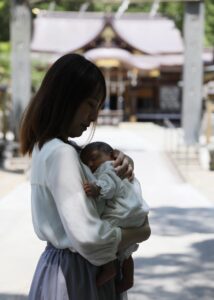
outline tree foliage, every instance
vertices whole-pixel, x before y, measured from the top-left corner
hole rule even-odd
[[[181,32],[182,34],[183,27],[184,9],[184,3],[180,2],[172,3],[173,2],[167,3],[168,2],[164,2],[160,4],[159,13],[173,19],[177,27]]]
[[[54,0],[42,0],[38,1],[34,0],[28,0],[32,8],[38,7],[40,9],[48,9],[52,7],[56,10],[74,11],[78,11],[83,8],[84,4],[88,3],[90,4],[84,7],[89,11],[117,11],[119,4],[112,5],[106,4],[102,1],[78,0]],[[184,7],[184,3],[180,2],[161,2],[158,12],[174,20],[176,25],[180,29],[181,33],[183,28]],[[205,0],[205,46],[214,46],[214,0]],[[0,0],[0,41],[9,41],[9,20],[10,2],[13,0]],[[139,4],[130,3],[128,10],[130,12],[150,12],[152,3],[143,3]]]
[[[8,0],[0,0],[0,29],[1,27],[0,34],[0,41],[8,41],[9,39],[9,18],[10,12],[9,14],[10,1]]]
[[[207,0],[206,3],[205,20],[205,32],[206,44],[214,46],[214,0]]]
[[[182,33],[183,29],[183,22],[185,10],[185,4],[180,2],[181,3],[168,3],[164,2],[160,6],[159,12],[165,15],[174,20],[176,25],[180,30]],[[205,0],[205,14],[204,35],[204,40],[205,46],[214,46],[214,0]]]

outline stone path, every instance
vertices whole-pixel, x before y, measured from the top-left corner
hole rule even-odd
[[[0,198],[6,195],[11,192],[14,188],[22,182],[26,181],[26,176],[23,174],[16,173],[3,171],[4,170],[0,170]]]

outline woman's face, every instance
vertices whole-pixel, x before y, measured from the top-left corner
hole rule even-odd
[[[96,121],[98,113],[101,103],[102,102],[94,98],[88,98],[83,102],[77,110],[75,115],[71,123],[71,125],[69,135],[71,137],[77,137],[81,136],[84,131],[90,126],[91,122],[92,122]]]

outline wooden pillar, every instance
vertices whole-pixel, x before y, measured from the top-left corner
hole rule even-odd
[[[130,110],[130,114],[129,121],[132,122],[136,122],[137,120],[137,115],[136,117],[137,109],[137,101],[136,90],[132,96],[131,95]]]
[[[110,110],[110,103],[111,87],[111,83],[110,68],[106,68],[105,72],[104,75],[105,73],[106,87],[106,98],[104,106],[104,110]]]
[[[125,90],[125,84],[123,80],[123,75],[122,70],[118,68],[117,81],[117,110],[123,110],[124,103],[124,99],[123,95]]]
[[[206,139],[207,143],[210,143],[210,139],[212,135],[212,115],[214,112],[214,95],[208,95],[207,99],[206,100],[206,112],[207,116],[206,133]]]

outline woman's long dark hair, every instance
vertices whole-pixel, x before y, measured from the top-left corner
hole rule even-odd
[[[106,89],[105,80],[100,70],[91,62],[86,59],[82,56],[77,54],[66,54],[57,60],[50,68],[46,74],[38,91],[27,107],[22,117],[20,131],[20,136],[21,154],[31,154],[34,146],[37,142],[40,149],[48,140],[57,137],[68,137],[68,131],[72,120],[78,108],[87,98],[92,97],[98,98],[102,102],[104,102],[106,95]]]

